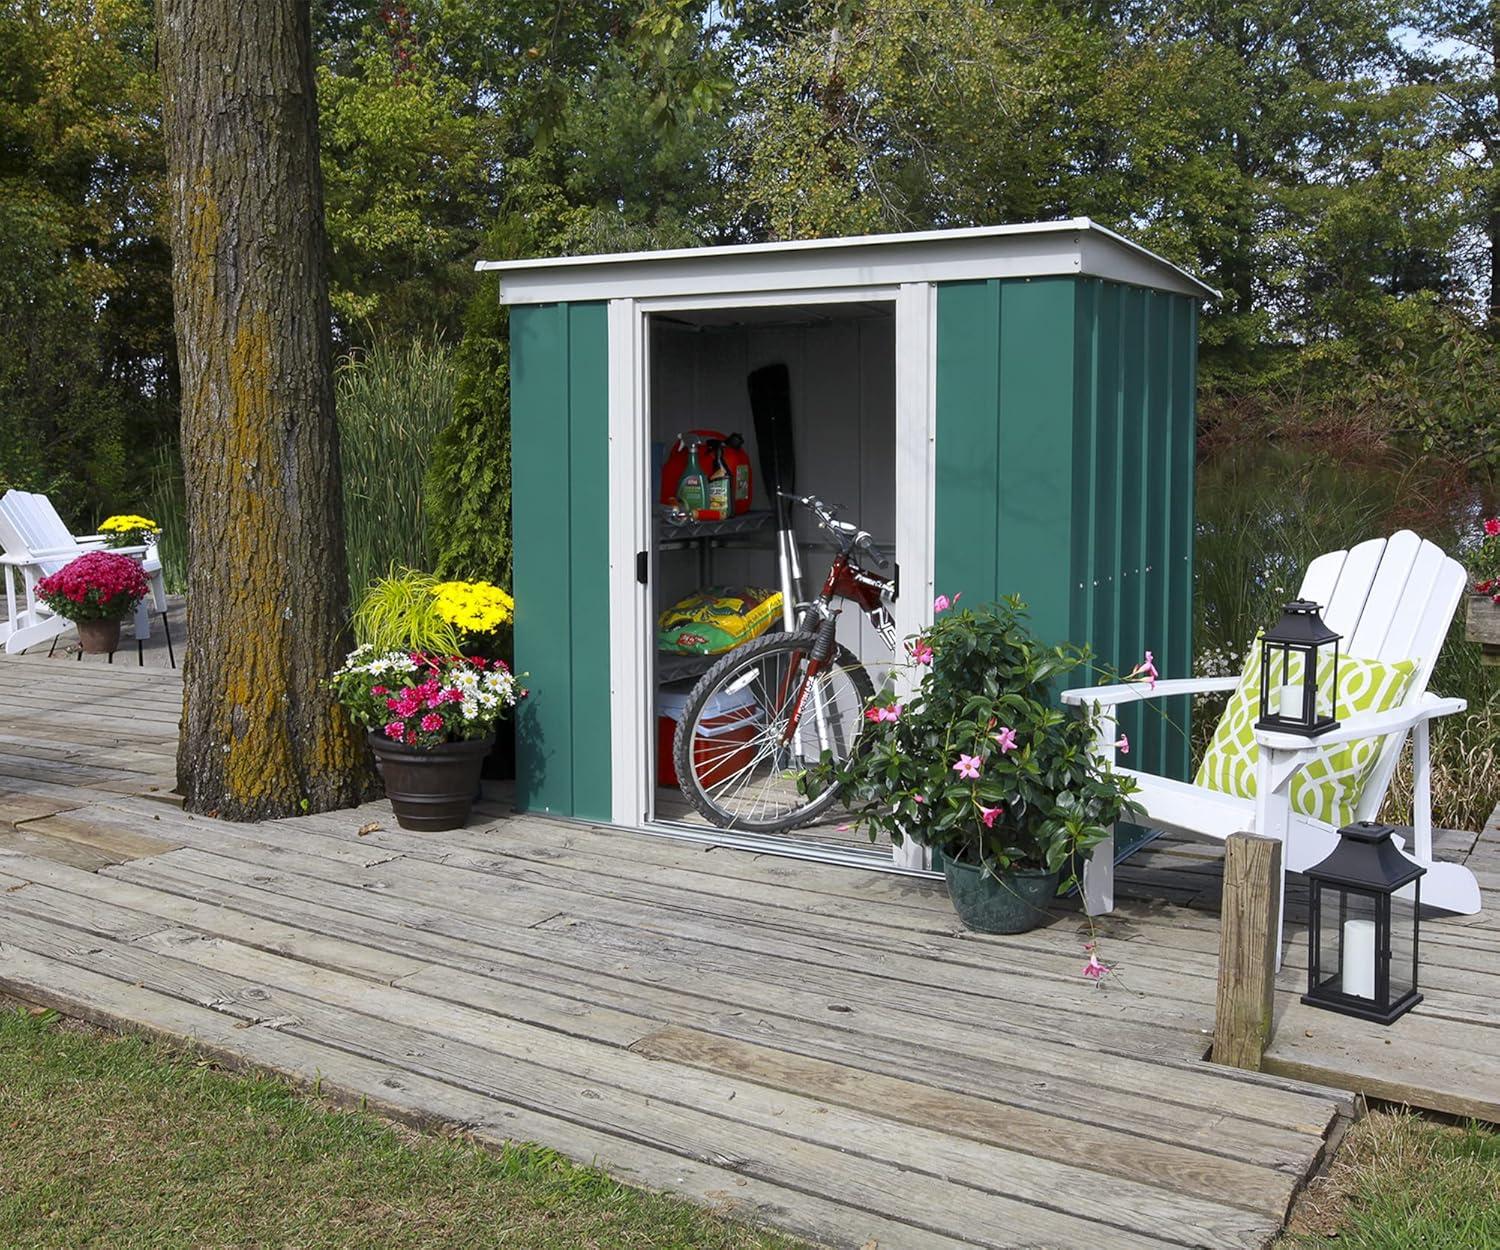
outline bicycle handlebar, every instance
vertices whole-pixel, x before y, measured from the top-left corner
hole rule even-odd
[[[814,514],[820,527],[837,537],[845,550],[858,549],[864,552],[882,569],[890,568],[890,560],[874,548],[871,535],[850,523],[837,521],[836,507],[831,507],[819,498],[811,495],[802,496],[780,491],[781,497],[806,507]]]

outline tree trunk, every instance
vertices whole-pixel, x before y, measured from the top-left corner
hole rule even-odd
[[[347,591],[332,380],[332,354],[309,6],[305,0],[158,0],[159,62],[164,89],[176,334],[179,353],[188,532],[188,634],[178,779],[189,808],[233,819],[262,819],[353,804],[367,785],[363,747],[322,683],[340,661],[346,637]]]

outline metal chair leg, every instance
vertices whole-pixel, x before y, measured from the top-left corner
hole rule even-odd
[[[174,670],[176,667],[175,658],[167,613],[164,609],[161,614],[162,624],[169,655],[169,661],[170,665]]]

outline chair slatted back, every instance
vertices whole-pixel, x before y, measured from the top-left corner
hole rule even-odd
[[[1390,538],[1370,540],[1344,552],[1326,553],[1309,564],[1299,596],[1323,605],[1322,617],[1330,628],[1342,635],[1341,650],[1346,655],[1388,661],[1412,659],[1418,666],[1404,702],[1411,702],[1425,692],[1468,580],[1464,568],[1434,544],[1409,531],[1400,531]],[[1378,812],[1395,769],[1406,735],[1389,735],[1356,807],[1356,819],[1373,819]]]

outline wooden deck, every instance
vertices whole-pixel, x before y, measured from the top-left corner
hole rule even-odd
[[[960,930],[939,883],[512,816],[491,802],[463,832],[427,836],[399,832],[384,805],[246,827],[183,814],[170,796],[181,688],[174,671],[34,657],[0,661],[0,697],[11,710],[0,732],[0,991],[91,1019],[192,1041],[224,1060],[272,1069],[411,1121],[460,1126],[482,1141],[536,1140],[648,1188],[674,1191],[825,1244],[855,1247],[1264,1246],[1354,1105],[1342,1092],[1214,1067],[1202,1058],[1212,1024],[1217,940],[1215,850],[1181,844],[1157,847],[1121,879],[1127,900],[1101,927],[1119,983],[1096,990],[1083,981],[1080,917],[1060,906],[1051,925],[1019,938],[984,938]],[[1419,1013],[1389,1031],[1285,1006],[1277,1061],[1332,1082],[1377,1083],[1398,1070],[1500,1105],[1493,996],[1464,970],[1466,961],[1500,969],[1500,931],[1487,922],[1435,925],[1423,969],[1434,989]]]

